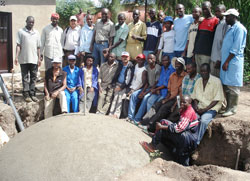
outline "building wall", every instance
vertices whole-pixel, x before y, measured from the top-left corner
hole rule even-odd
[[[26,24],[26,20],[27,16],[33,16],[35,19],[35,23],[34,28],[38,30],[41,35],[41,33],[43,28],[50,23],[50,15],[56,11],[56,0],[5,0],[5,6],[0,6],[0,11],[3,12],[8,12],[12,13],[12,26],[13,54],[13,58],[15,58],[16,38],[17,31],[21,28],[23,28]],[[18,67],[14,66],[15,70],[19,70],[19,65]]]

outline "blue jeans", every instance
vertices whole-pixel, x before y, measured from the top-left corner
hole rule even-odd
[[[130,120],[134,120],[135,111],[137,103],[139,102],[139,98],[138,97],[142,90],[143,89],[140,89],[136,91],[131,94],[130,99],[128,113],[128,117]]]
[[[73,112],[79,112],[79,101],[78,94],[78,90],[75,91],[71,93],[66,89],[65,88],[65,93],[67,101],[67,104],[68,112],[70,112],[70,106],[72,102],[72,108]]]
[[[175,58],[175,53],[167,53],[163,52],[162,55],[162,57],[167,56],[169,57],[170,61],[171,61],[174,56]]]
[[[175,57],[181,57],[182,53],[184,52],[184,50],[182,51],[174,51]]]
[[[163,96],[155,94],[152,94],[148,100],[147,103],[147,111],[146,109],[147,113],[150,109],[154,104],[154,103],[158,102],[164,98]]]
[[[100,44],[94,43],[93,53],[94,59],[95,57],[94,66],[100,65],[99,66],[101,66],[101,64],[105,62],[105,59],[103,55],[103,49],[109,48],[108,47],[108,42],[104,42]]]
[[[205,133],[206,129],[208,125],[213,119],[216,115],[218,113],[214,110],[210,110],[204,113],[200,116],[200,125],[198,137],[197,144],[200,144],[200,142],[202,139]]]

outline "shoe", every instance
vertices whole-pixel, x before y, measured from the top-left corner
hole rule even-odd
[[[99,111],[97,111],[96,114],[104,115],[105,114]]]
[[[238,100],[239,96],[235,94],[230,93],[229,95],[228,93],[229,98],[228,96],[229,101],[228,108],[226,112],[221,115],[224,117],[226,117],[231,116],[235,114],[236,114],[237,110]]]
[[[38,98],[34,96],[30,96],[30,98],[31,98],[33,102],[39,102],[39,99]]]
[[[28,102],[32,102],[32,99],[28,96],[26,97],[24,97],[25,102],[30,103]]]

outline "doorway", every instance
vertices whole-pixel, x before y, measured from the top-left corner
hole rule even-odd
[[[10,13],[0,12],[0,73],[11,72],[9,71],[13,68],[13,64],[12,45],[12,14]]]

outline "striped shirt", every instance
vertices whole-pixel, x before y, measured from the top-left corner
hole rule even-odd
[[[182,95],[191,95],[193,91],[195,83],[200,77],[200,75],[198,72],[195,77],[192,79],[191,79],[189,74],[185,76],[182,82]]]

